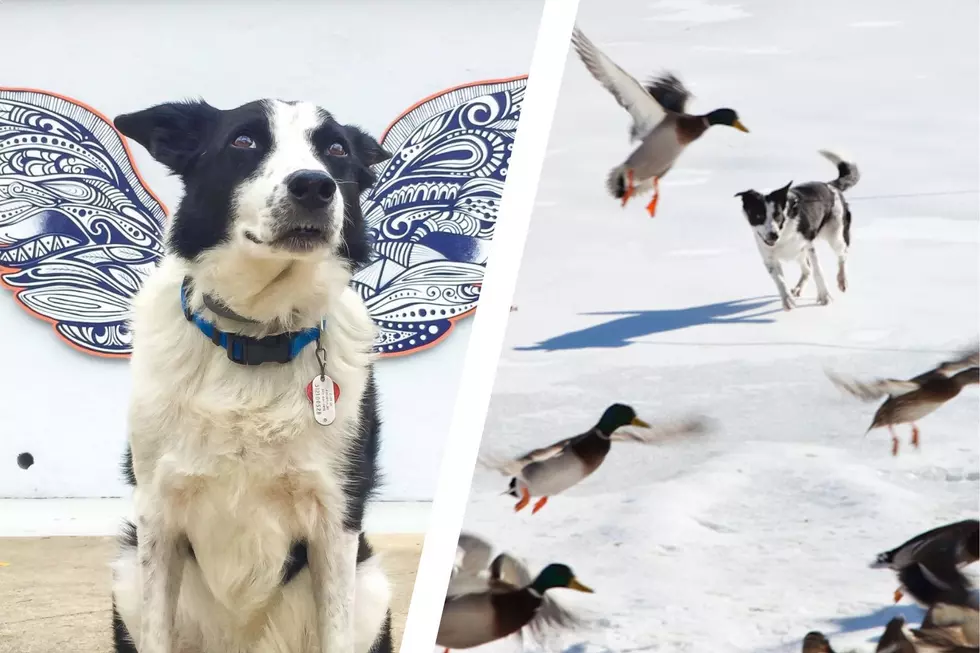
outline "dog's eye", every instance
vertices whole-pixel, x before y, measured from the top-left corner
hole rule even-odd
[[[340,142],[336,142],[327,147],[327,154],[331,156],[343,157],[347,156],[347,152],[344,146]]]
[[[244,134],[240,134],[233,140],[232,145],[233,147],[243,149],[253,149],[257,146],[255,142],[250,136]]]

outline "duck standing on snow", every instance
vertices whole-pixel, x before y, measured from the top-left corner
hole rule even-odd
[[[980,556],[980,521],[972,518],[939,527],[918,535],[891,550],[879,554],[871,565],[872,568],[889,568],[897,572],[902,586],[895,592],[895,602],[902,598],[904,589],[917,601],[927,607],[941,603],[977,609],[976,601],[969,583],[960,568],[977,561]]]
[[[549,564],[534,579],[521,561],[503,552],[490,562],[491,544],[474,535],[462,533],[457,548],[457,561],[452,574],[436,641],[444,650],[473,648],[516,634],[522,638],[524,628],[540,640],[552,629],[567,629],[579,626],[582,621],[546,594],[552,589],[565,588],[587,593],[593,591],[579,582],[569,567],[561,564]]]
[[[828,371],[828,376],[835,385],[863,401],[875,401],[887,395],[888,399],[879,407],[868,430],[887,426],[893,441],[892,454],[898,455],[899,441],[894,429],[895,425],[909,423],[912,427],[912,445],[919,447],[919,431],[916,422],[957,396],[964,387],[980,383],[980,346],[967,351],[961,352],[956,360],[948,361],[925,373],[908,380],[880,379],[869,382],[861,382],[843,379]]]
[[[659,195],[659,180],[671,169],[686,147],[699,138],[711,125],[725,125],[748,133],[734,110],[727,108],[717,109],[703,115],[688,114],[685,108],[692,94],[674,74],[666,74],[653,80],[644,86],[604,55],[577,27],[573,30],[572,44],[588,70],[632,116],[633,122],[630,132],[631,142],[639,140],[639,145],[622,164],[612,170],[607,181],[609,192],[625,206],[632,196],[641,190],[652,188],[654,195],[647,208],[650,217],[655,216]]]
[[[692,418],[678,423],[653,426],[638,418],[633,408],[623,404],[614,404],[606,409],[598,423],[585,433],[559,441],[547,447],[533,450],[513,460],[497,463],[482,459],[482,464],[512,476],[506,494],[519,499],[514,511],[519,511],[526,507],[532,497],[540,497],[531,511],[536,514],[547,502],[549,497],[561,493],[588,477],[602,464],[610,450],[613,440],[645,443],[671,436],[701,433],[707,430],[707,423],[701,418]],[[641,431],[620,429],[635,426]]]

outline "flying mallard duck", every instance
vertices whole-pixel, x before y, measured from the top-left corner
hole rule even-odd
[[[898,455],[899,441],[894,429],[894,425],[910,423],[912,427],[912,445],[919,447],[919,431],[916,422],[934,411],[959,394],[965,386],[980,383],[980,346],[959,353],[957,359],[945,362],[933,369],[909,380],[880,379],[869,382],[861,382],[843,379],[828,371],[828,376],[835,385],[863,401],[870,402],[887,395],[888,399],[879,407],[868,430],[887,426],[893,441],[892,454]]]
[[[967,578],[961,573],[960,568],[976,562],[980,553],[980,521],[972,518],[939,527],[918,535],[891,550],[879,554],[871,565],[872,568],[889,568],[897,572],[902,585],[895,593],[895,602],[900,601],[905,590],[917,601],[927,606],[942,603],[976,609],[976,601]]]
[[[561,493],[589,476],[602,464],[609,452],[613,440],[647,443],[670,436],[701,433],[707,430],[707,422],[700,418],[691,418],[678,423],[653,426],[638,418],[633,408],[622,404],[614,404],[606,409],[598,423],[585,433],[565,439],[543,448],[533,450],[513,460],[497,463],[482,459],[485,465],[512,476],[506,494],[519,499],[514,511],[519,511],[527,506],[532,496],[540,498],[532,509],[532,514],[538,512],[547,502],[549,497]],[[643,431],[619,430],[627,426],[637,427]]]
[[[614,197],[621,200],[624,207],[632,196],[641,190],[652,188],[654,195],[647,207],[650,216],[654,217],[659,196],[659,179],[668,172],[688,145],[700,137],[711,125],[726,125],[748,133],[734,110],[726,108],[718,109],[703,115],[687,114],[685,108],[692,94],[674,74],[666,74],[653,80],[644,86],[605,55],[577,28],[573,30],[572,43],[589,72],[613,95],[619,104],[629,112],[633,120],[630,132],[631,142],[639,140],[640,144],[623,163],[612,170],[608,178],[607,187]]]
[[[876,653],[976,653],[980,650],[977,645],[968,643],[964,637],[962,629],[958,627],[935,626],[916,629],[907,629],[903,616],[895,616],[887,625],[877,644]]]
[[[546,594],[550,589],[565,588],[588,593],[593,591],[579,582],[569,567],[561,564],[549,564],[534,579],[521,561],[503,552],[490,562],[491,544],[476,536],[463,532],[458,542],[456,563],[451,578],[436,641],[444,650],[472,648],[516,634],[523,638],[523,628],[539,639],[553,628],[573,628],[582,624],[579,619]]]

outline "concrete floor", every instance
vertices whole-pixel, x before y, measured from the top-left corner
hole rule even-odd
[[[111,615],[108,562],[114,553],[114,538],[72,537],[50,537],[46,538],[0,538],[0,653],[111,653],[110,621]],[[392,621],[396,650],[400,643],[422,546],[423,534],[371,535],[371,544],[383,554],[383,562],[393,586]]]

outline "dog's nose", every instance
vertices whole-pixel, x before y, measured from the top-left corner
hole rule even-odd
[[[315,210],[325,207],[336,192],[336,182],[329,176],[323,172],[312,170],[300,170],[288,176],[285,183],[292,199],[305,208]]]

